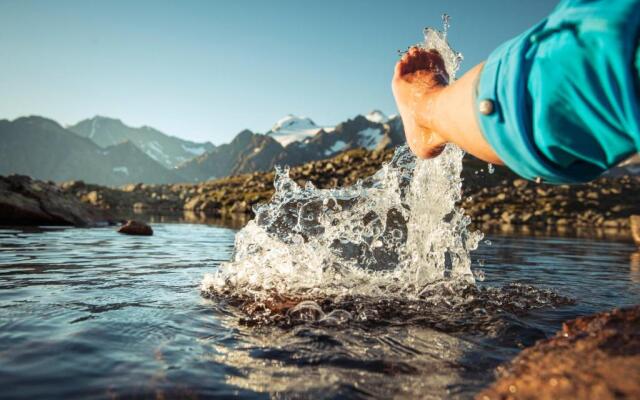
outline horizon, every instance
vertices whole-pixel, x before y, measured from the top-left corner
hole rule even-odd
[[[335,0],[321,5],[288,1],[270,5],[249,1],[221,6],[209,2],[191,1],[186,4],[140,1],[132,4],[122,1],[89,4],[74,0],[50,3],[33,0],[16,2],[0,1],[0,48],[8,56],[0,82],[4,95],[0,101],[0,118],[12,120],[23,116],[34,115],[52,119],[66,127],[97,115],[117,119],[132,127],[149,126],[169,135],[198,142],[226,143],[244,129],[265,134],[277,120],[289,114],[311,118],[318,126],[332,125],[378,109],[388,116],[397,113],[389,82],[399,49],[421,41],[423,27],[442,27],[441,14],[451,15],[450,43],[465,56],[461,71],[465,71],[485,58],[493,48],[542,19],[558,2],[549,0],[523,5],[497,0],[482,3],[405,1],[400,4],[356,1],[343,4]]]

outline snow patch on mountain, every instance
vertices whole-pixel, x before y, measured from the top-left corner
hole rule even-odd
[[[336,154],[342,151],[347,147],[347,143],[341,140],[337,140],[329,149],[325,150],[325,156],[329,156],[335,154]]]
[[[198,146],[194,147],[186,145],[187,144],[182,144],[181,146],[183,150],[194,155],[194,156],[198,156],[201,155],[206,152],[206,149],[202,146]]]
[[[382,112],[378,110],[373,110],[365,116],[365,118],[372,122],[379,123],[385,123],[387,122],[389,118]]]
[[[290,114],[277,121],[267,134],[284,146],[297,141],[301,142],[317,134],[320,130],[324,129],[326,131],[333,130],[333,127],[325,127],[317,126],[310,118],[297,116]]]
[[[116,173],[121,173],[128,176],[129,174],[128,168],[125,166],[118,166],[111,169]]]
[[[368,128],[358,132],[358,144],[363,147],[369,150],[374,150],[382,139],[384,135],[380,128]]]

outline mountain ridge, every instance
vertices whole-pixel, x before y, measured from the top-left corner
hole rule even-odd
[[[215,148],[213,144],[209,142],[198,143],[167,134],[147,125],[136,127],[128,126],[121,119],[96,115],[92,118],[82,120],[65,128],[81,136],[88,138],[101,147],[112,146],[128,139],[150,157],[170,169],[175,168],[182,163]]]

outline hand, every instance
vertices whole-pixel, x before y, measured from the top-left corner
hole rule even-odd
[[[447,141],[440,135],[433,130],[430,114],[430,110],[435,102],[435,97],[440,90],[448,84],[449,78],[445,68],[443,59],[437,51],[412,47],[401,59],[396,65],[392,82],[392,90],[403,122],[407,143],[416,156],[423,158],[429,158],[437,156],[442,152]]]

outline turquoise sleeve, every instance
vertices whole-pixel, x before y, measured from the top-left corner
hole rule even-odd
[[[640,150],[640,127],[639,80],[640,52],[638,48],[640,27],[640,0],[563,1],[550,16],[526,32],[499,47],[489,56],[480,75],[476,96],[477,114],[484,136],[505,164],[522,177],[554,183],[576,183],[592,180],[608,169]]]

